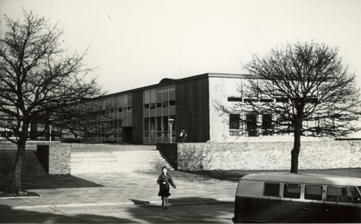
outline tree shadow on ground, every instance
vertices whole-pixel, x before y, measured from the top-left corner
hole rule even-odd
[[[12,209],[11,207],[0,204],[0,223],[129,223],[133,220],[119,218],[111,216],[106,216],[87,214],[67,215],[59,214],[54,209],[54,213],[52,212],[43,212],[24,210],[16,209]]]
[[[204,177],[213,179],[217,179],[221,181],[225,180],[234,182],[238,182],[240,178],[250,173],[246,171],[232,170],[205,170],[203,171],[184,171],[182,172],[193,174]]]
[[[90,181],[73,176],[69,174],[59,175],[51,175],[47,173],[42,165],[38,161],[34,152],[30,150],[25,152],[25,157],[24,164],[22,168],[22,187],[27,190],[38,189],[45,189],[68,188],[73,188],[96,187],[104,187],[104,186]],[[12,175],[16,154],[16,150],[5,150],[1,149],[0,152],[0,191],[4,192],[4,189],[8,189],[11,183]]]
[[[159,205],[155,204],[150,204],[146,201],[131,199],[130,200],[138,202],[133,206],[127,208],[127,212],[136,217],[136,221],[143,223],[221,223],[219,222],[229,223],[232,217],[234,205],[234,202],[223,202],[212,198],[190,197],[185,197],[183,198],[169,198],[168,205],[169,205],[167,211],[162,207],[159,200]],[[140,217],[139,214],[143,214]]]
[[[31,175],[22,177],[22,187],[29,190],[34,189],[46,189],[69,188],[75,188],[96,187],[103,187],[105,186],[77,177],[73,176],[69,174],[65,175],[51,175],[45,174],[47,175]],[[9,175],[8,177],[1,179],[0,184],[0,188],[8,188],[11,183],[11,178]]]

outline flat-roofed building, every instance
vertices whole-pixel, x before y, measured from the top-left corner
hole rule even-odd
[[[106,115],[102,119],[94,121],[90,126],[96,134],[86,137],[89,142],[109,142],[151,144],[172,142],[176,142],[181,129],[185,129],[187,133],[187,142],[204,142],[208,141],[221,142],[228,141],[229,133],[229,128],[227,123],[214,106],[216,102],[223,103],[227,103],[229,94],[236,93],[237,83],[242,83],[241,79],[247,79],[248,75],[215,73],[208,73],[179,79],[163,79],[157,84],[130,90],[107,95],[87,100],[87,103],[97,105],[101,112]],[[169,119],[173,120],[172,125],[172,131],[170,129]],[[172,132],[172,138],[169,137]]]
[[[87,126],[91,133],[86,135],[84,140],[94,143],[109,142],[126,143],[149,144],[176,142],[182,129],[186,129],[187,135],[186,142],[228,142],[251,141],[293,141],[293,134],[275,135],[271,123],[276,118],[274,114],[255,115],[249,105],[250,96],[246,94],[251,75],[243,74],[207,73],[179,79],[164,78],[157,84],[89,99],[84,102],[94,110],[104,116],[91,121]],[[217,104],[231,107],[236,104],[234,112],[229,114],[223,113],[217,108]],[[266,99],[276,103],[283,99]],[[307,140],[320,140],[314,137]],[[172,119],[172,126],[168,123]]]

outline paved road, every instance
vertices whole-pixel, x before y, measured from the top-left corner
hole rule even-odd
[[[35,189],[30,191],[40,195],[42,197],[18,199],[0,199],[0,222],[26,222],[30,223],[45,222],[53,223],[66,222],[112,222],[165,223],[189,223],[228,222],[232,216],[235,192],[237,184],[236,182],[215,179],[172,170],[171,174],[178,189],[171,189],[170,205],[168,210],[161,210],[161,198],[157,195],[159,187],[156,183],[159,172],[137,173],[81,174],[76,177],[95,183],[99,187],[75,188]]]
[[[90,206],[70,207],[34,208],[20,209],[0,208],[0,222],[5,223],[21,222],[42,223],[128,223],[230,223],[230,220],[233,215],[233,209],[234,203],[217,203],[215,204],[196,204],[170,205],[167,210],[162,209],[161,206],[152,204],[144,205],[131,205],[109,206]]]

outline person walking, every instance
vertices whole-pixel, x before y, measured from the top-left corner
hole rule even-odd
[[[187,133],[186,133],[184,128],[182,128],[182,130],[179,137],[180,137],[180,142],[185,142],[186,141]]]
[[[170,188],[169,185],[171,185],[175,190],[176,188],[176,186],[173,181],[171,177],[167,172],[167,168],[166,167],[162,167],[162,172],[160,176],[158,177],[157,182],[159,185],[159,191],[158,196],[160,196],[162,201],[162,207],[164,207],[164,209],[167,209],[168,203],[168,198],[171,194],[169,192]]]

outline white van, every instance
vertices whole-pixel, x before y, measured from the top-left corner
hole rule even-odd
[[[310,174],[274,173],[260,173],[247,175],[241,178],[238,184],[235,199],[234,217],[231,219],[235,223],[258,222],[276,223],[281,222],[296,222],[300,223],[313,222],[354,222],[361,223],[361,178],[346,177]]]

